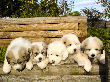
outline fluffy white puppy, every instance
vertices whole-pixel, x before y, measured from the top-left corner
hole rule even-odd
[[[11,71],[11,67],[12,68],[16,70],[21,71],[25,68],[25,66],[28,61],[29,60],[31,51],[30,52],[31,45],[30,41],[29,41],[25,39],[20,37],[21,38],[17,38],[12,41],[11,42],[7,49],[4,62],[3,66],[3,70],[5,73],[9,73]]]
[[[51,63],[53,65],[57,65],[62,61],[60,60],[65,60],[68,56],[68,52],[65,45],[61,42],[63,41],[55,41],[53,42],[48,45],[47,54],[47,55],[49,59],[49,63]]]
[[[82,51],[87,54],[89,58],[91,61],[91,62],[95,61],[94,62],[98,60],[100,63],[105,64],[105,51],[104,50],[102,41],[98,38],[96,37],[89,37],[85,39],[82,43],[81,48],[82,46]]]
[[[26,65],[26,68],[30,70],[33,68],[33,65],[37,64],[39,68],[40,67],[42,69],[43,69],[47,66],[48,62],[48,58],[46,57],[47,55],[47,50],[46,52],[47,45],[43,42],[33,42],[31,46],[32,52],[32,56],[31,56],[29,61]]]
[[[78,52],[76,51],[80,49],[80,42],[77,36],[74,34],[68,33],[70,34],[63,35],[63,37],[61,39],[64,44],[65,44],[69,54],[73,54],[74,52]]]
[[[71,61],[76,61],[77,62],[79,66],[83,66],[84,68],[87,72],[91,71],[92,66],[90,61],[86,55],[87,54],[84,54],[80,52],[80,48],[81,44],[77,36],[73,34],[69,33],[69,34],[64,35],[61,39],[64,44],[65,44],[68,51],[71,56],[70,55],[71,59],[74,59]]]

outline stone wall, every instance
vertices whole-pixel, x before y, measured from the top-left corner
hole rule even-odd
[[[91,72],[86,72],[83,67],[79,67],[77,64],[77,63],[70,62],[69,59],[71,58],[67,58],[64,62],[63,60],[60,64],[62,65],[53,66],[49,64],[48,65],[45,69],[40,69],[36,64],[34,67],[31,71],[26,69],[25,69],[21,72],[16,71],[12,69],[10,73],[9,74],[5,74],[2,70],[2,65],[4,64],[0,64],[0,82],[104,82],[102,81],[106,82],[107,78],[106,77],[106,66],[104,65],[99,64],[95,63],[91,65],[93,66]]]

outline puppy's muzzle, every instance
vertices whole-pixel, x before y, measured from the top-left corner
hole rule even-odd
[[[74,49],[74,52],[78,51],[76,50],[78,49]]]
[[[92,63],[94,61],[95,55],[96,54],[91,54],[91,58],[90,56],[89,59]]]
[[[42,60],[41,56],[39,59],[39,62],[43,61]]]
[[[95,54],[93,54],[90,56],[94,58],[95,56]]]
[[[51,64],[54,64],[55,62],[53,59],[52,62],[48,62]]]
[[[52,64],[56,63],[54,62],[56,61],[52,60]]]

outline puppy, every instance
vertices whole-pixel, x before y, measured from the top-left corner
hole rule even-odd
[[[80,42],[77,36],[73,34],[69,33],[70,34],[63,35],[63,37],[61,39],[64,44],[65,44],[69,54],[73,54],[74,52],[78,52],[76,51],[80,49]]]
[[[86,55],[86,54],[81,53],[80,50],[80,46],[81,44],[77,36],[73,34],[69,34],[71,33],[64,35],[61,39],[64,44],[65,44],[68,51],[70,55],[69,56],[70,58],[68,59],[72,60],[72,63],[74,61],[78,63],[79,66],[84,66],[84,68],[87,72],[91,71],[92,66],[90,61]]]
[[[49,63],[53,64],[51,65],[56,65],[60,64],[61,60],[65,60],[68,56],[68,52],[65,45],[60,41],[55,41],[51,43],[48,45],[47,54],[48,59],[49,57]]]
[[[33,65],[37,64],[39,68],[40,67],[42,69],[43,69],[47,66],[48,62],[48,58],[46,57],[47,53],[46,49],[47,47],[45,43],[43,42],[33,42],[31,46],[32,51],[32,55],[29,61],[26,65],[26,68],[30,70],[33,68]]]
[[[86,53],[91,61],[92,62],[96,62],[98,60],[100,63],[105,64],[105,50],[104,50],[102,41],[98,38],[96,37],[89,37],[87,38],[83,41],[81,45],[82,49],[83,52]]]
[[[4,62],[3,66],[3,70],[6,74],[7,73],[11,72],[11,68],[12,68],[18,71],[22,71],[25,67],[25,66],[28,61],[29,60],[31,51],[30,52],[31,45],[30,41],[27,40],[21,37],[19,38],[17,38],[12,41],[11,42],[7,49]]]

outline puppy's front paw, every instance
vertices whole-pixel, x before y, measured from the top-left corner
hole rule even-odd
[[[105,64],[105,53],[103,56],[103,53],[99,60],[101,62],[99,63]]]
[[[3,72],[8,74],[9,73],[11,72],[11,66],[8,64],[4,64],[3,67]]]
[[[99,61],[101,62],[99,63],[105,64],[105,59],[103,59]]]
[[[78,62],[78,66],[84,66],[83,62]]]
[[[33,66],[32,62],[28,62],[26,63],[26,67],[28,70],[32,70]]]
[[[89,65],[85,66],[84,65],[84,69],[88,72],[90,72],[92,67],[92,65],[89,66]]]
[[[42,62],[38,63],[37,62],[38,67],[40,67],[42,69],[46,68],[46,67],[49,62],[49,60],[47,59],[43,60]]]

